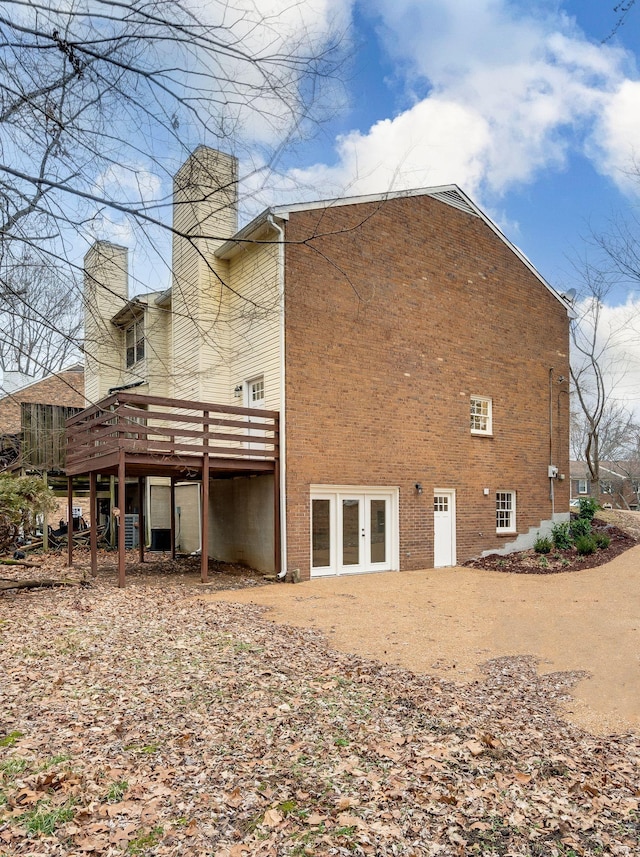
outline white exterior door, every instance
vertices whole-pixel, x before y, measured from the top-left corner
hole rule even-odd
[[[245,406],[248,408],[265,409],[265,390],[264,375],[245,382]],[[248,433],[250,437],[264,437],[264,431],[257,428],[249,428]],[[246,448],[259,449],[264,449],[266,445],[258,443],[248,442]],[[265,421],[258,417],[249,417],[250,424],[262,425]]]
[[[436,489],[434,493],[434,567],[441,567],[452,566],[456,564],[456,535],[455,512],[455,490],[442,490]]]
[[[358,488],[318,486],[311,493],[311,577],[390,570],[398,567],[397,489]]]

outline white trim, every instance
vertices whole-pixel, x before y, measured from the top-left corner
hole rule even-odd
[[[286,571],[288,550],[287,546],[286,489],[286,381],[285,348],[285,256],[284,230],[269,213],[268,222],[279,234],[278,253],[279,309],[279,323],[280,401],[279,440],[280,482],[280,527],[281,549],[281,568]]]
[[[436,488],[433,489],[433,496],[441,496],[445,495],[449,497],[450,501],[451,525],[451,566],[457,565],[457,517],[456,494],[456,490],[449,488]],[[435,520],[434,523],[434,567],[443,567],[435,565]]]
[[[310,531],[309,546],[310,578],[361,573],[372,573],[400,569],[399,548],[399,488],[394,486],[338,485],[315,484],[310,486],[310,498],[309,513]],[[352,571],[342,567],[339,560],[338,549],[342,533],[338,502],[343,497],[355,497],[359,498],[364,496],[367,501],[378,499],[388,500],[388,560],[384,564],[384,568],[373,568],[369,560],[363,558],[359,564],[366,566]],[[312,524],[313,500],[330,500],[330,515],[333,539],[331,545],[330,566],[313,568]]]
[[[291,212],[325,209],[365,203],[384,202],[388,200],[421,196],[429,196],[444,204],[451,205],[462,210],[469,215],[479,217],[488,227],[518,258],[550,293],[562,304],[570,318],[576,318],[576,313],[571,303],[550,285],[521,250],[509,240],[496,224],[455,184],[446,185],[349,197],[338,198],[279,206],[275,206],[264,211],[215,251],[215,255],[220,258],[230,258],[244,247],[245,243],[276,243],[272,241],[261,241],[258,237],[261,228],[266,221],[278,229],[273,219],[287,220]]]
[[[493,432],[492,398],[487,396],[472,394],[469,399],[470,411],[470,418],[476,416],[487,421],[487,429],[470,428],[471,434],[479,436],[492,436]],[[487,405],[487,414],[474,414],[472,410],[472,405],[474,400]]]
[[[517,533],[517,520],[516,516],[517,512],[517,494],[515,490],[509,489],[497,489],[495,493],[496,513],[496,534],[513,534]],[[497,514],[498,510],[497,505],[497,494],[507,494],[511,495],[512,501],[511,509],[509,510],[511,514],[510,518],[511,522],[511,526],[507,527],[498,527],[497,520]]]

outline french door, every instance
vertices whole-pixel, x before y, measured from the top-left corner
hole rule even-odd
[[[311,577],[390,570],[398,567],[397,550],[397,490],[366,488],[341,488],[317,487],[311,493]]]

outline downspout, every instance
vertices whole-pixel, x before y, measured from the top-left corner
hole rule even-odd
[[[551,517],[554,521],[555,509],[554,484],[554,479],[551,475],[551,468],[553,464],[553,368],[549,368],[549,373],[549,472],[551,510]]]
[[[286,507],[286,384],[285,361],[285,253],[284,230],[275,220],[273,214],[269,213],[267,221],[279,235],[278,250],[278,285],[280,318],[279,323],[280,381],[280,487],[281,567],[283,571],[287,572],[287,530]]]

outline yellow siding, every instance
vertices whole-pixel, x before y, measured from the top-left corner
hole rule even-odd
[[[233,403],[233,387],[264,374],[265,384],[265,408],[280,410],[280,301],[278,267],[278,244],[249,245],[231,261],[230,284],[236,294],[230,293],[227,322],[230,333],[229,342],[230,379],[226,401]]]
[[[106,396],[109,388],[123,383],[122,362],[123,343],[122,334],[109,320],[126,304],[128,289],[128,249],[106,242],[96,242],[85,256],[84,324],[85,330],[85,396],[88,403],[93,403]]]
[[[148,382],[148,387],[141,390],[151,395],[167,396],[171,393],[169,379],[171,368],[169,341],[170,309],[158,307],[155,303],[156,295],[150,295],[145,318],[145,344],[144,377]]]
[[[235,233],[237,226],[236,194],[237,190],[237,161],[229,156],[200,146],[185,163],[174,179],[174,226],[172,299],[173,395],[179,398],[208,399],[216,388],[226,388],[225,333],[219,322],[224,283],[228,274],[228,263],[213,256],[215,249]]]

